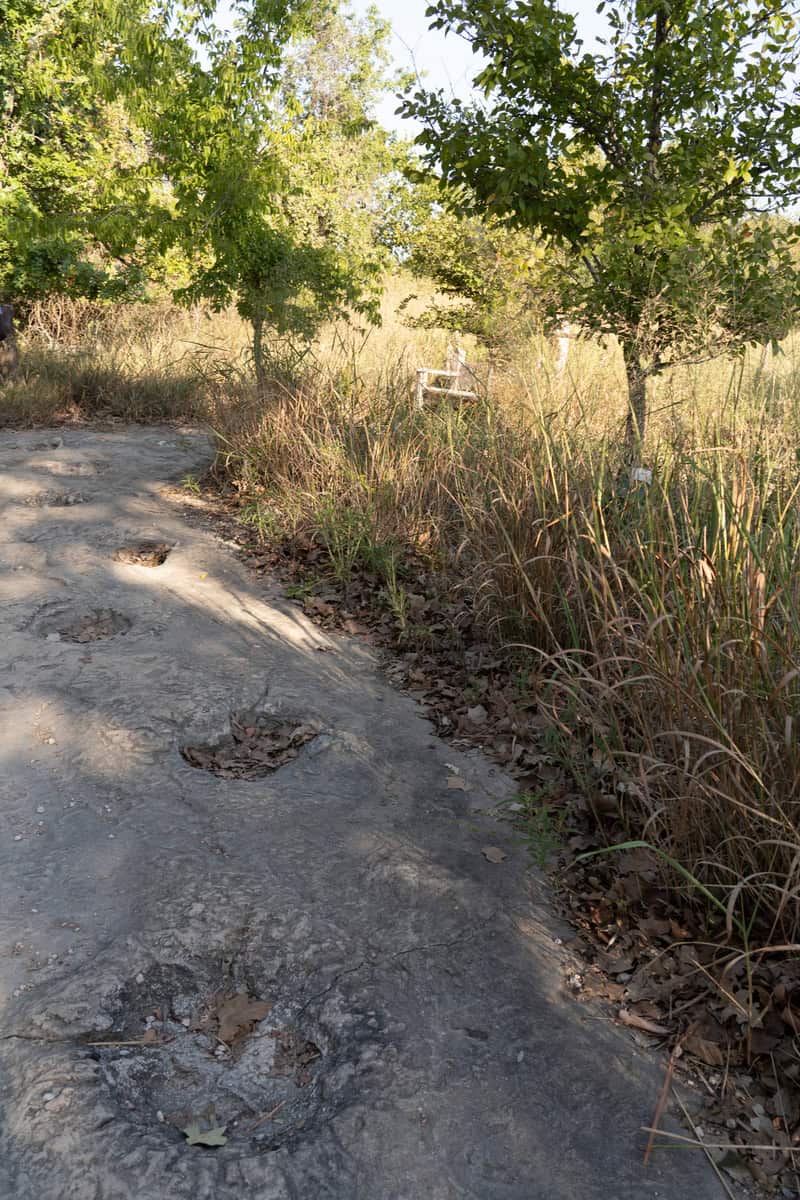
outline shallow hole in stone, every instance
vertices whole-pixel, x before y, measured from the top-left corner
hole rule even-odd
[[[112,559],[118,562],[149,567],[156,567],[164,563],[172,548],[168,543],[145,539],[141,539],[117,548],[112,555]]]
[[[318,1017],[297,999],[253,997],[236,990],[229,980],[220,990],[193,978],[188,968],[161,963],[136,976],[121,992],[112,1030],[89,1036],[83,1044],[98,1064],[101,1082],[131,1124],[151,1131],[160,1127],[171,1140],[183,1137],[183,1131],[195,1125],[204,1130],[223,1128],[229,1146],[271,1150],[308,1134],[350,1102],[352,1070],[341,1070],[348,1053],[341,1037],[324,1028]],[[224,1006],[239,1003],[239,1017],[231,1019]],[[351,1057],[358,1056],[358,1038],[352,1037]],[[254,1019],[247,1020],[249,1004]],[[232,1041],[221,1040],[223,1031]]]
[[[56,461],[45,461],[31,464],[31,469],[61,476],[75,476],[84,477],[93,476],[105,473],[109,469],[110,464],[101,460],[95,461],[74,462],[54,460]]]
[[[45,491],[27,499],[25,503],[35,506],[60,507],[69,507],[87,502],[87,497],[79,492],[67,492]]]
[[[298,757],[300,750],[319,734],[318,726],[290,716],[249,712],[230,715],[230,733],[216,742],[197,746],[184,746],[181,750],[182,757],[192,766],[224,778],[243,779],[257,779],[268,775]]]
[[[132,628],[132,622],[128,617],[110,608],[96,608],[84,613],[64,612],[45,617],[36,624],[36,631],[40,637],[54,641],[63,641],[82,644],[106,639],[125,634]]]

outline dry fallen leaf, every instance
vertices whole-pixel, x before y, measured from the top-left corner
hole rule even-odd
[[[506,860],[508,856],[504,851],[497,847],[491,846],[484,846],[481,851],[485,858],[490,862],[498,864]]]
[[[621,1007],[618,1015],[621,1022],[629,1027],[638,1029],[659,1036],[670,1034],[670,1030],[665,1026],[641,1016],[624,1007]]]
[[[726,1056],[722,1047],[716,1043],[705,1039],[696,1034],[685,1039],[684,1046],[685,1050],[710,1066],[719,1067],[724,1065]]]
[[[468,786],[466,782],[461,776],[452,775],[447,778],[447,785],[448,789],[466,791],[468,790]]]
[[[218,1126],[204,1130],[198,1121],[194,1121],[180,1131],[185,1134],[188,1145],[219,1146],[225,1145],[227,1141],[225,1134],[226,1126]]]
[[[217,1007],[218,1035],[221,1041],[230,1044],[250,1032],[254,1025],[268,1015],[272,1006],[266,1002],[250,999],[245,991],[221,1000]]]
[[[315,596],[308,596],[305,601],[305,609],[309,614],[324,617],[331,616],[335,611],[334,607],[319,597]]]

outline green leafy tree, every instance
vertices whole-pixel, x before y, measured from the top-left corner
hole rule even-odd
[[[143,295],[146,284],[176,262],[182,267],[176,298],[222,306],[234,302],[253,328],[253,351],[259,382],[265,385],[269,340],[304,348],[326,318],[353,310],[375,315],[377,281],[383,260],[374,236],[377,181],[392,165],[391,143],[372,119],[371,105],[386,81],[388,27],[372,12],[358,21],[330,3],[307,0],[234,0],[232,29],[217,22],[217,0],[59,0],[9,0],[0,17],[0,166],[0,299],[19,300],[58,291],[109,299]]]
[[[88,4],[75,0],[52,4],[42,0],[6,0],[0,15],[0,298],[21,303],[54,291],[92,297],[121,297],[140,292],[144,276],[139,248],[150,190],[139,174],[146,153],[142,139],[114,95],[112,63],[119,48],[119,28],[111,1]],[[137,0],[130,0],[128,21],[136,20]]]
[[[406,98],[401,110],[424,123],[418,139],[428,163],[439,168],[444,184],[471,202],[571,253],[552,265],[551,319],[567,314],[591,332],[617,335],[623,350],[629,389],[628,439],[634,445],[645,433],[647,378],[676,363],[697,360],[784,336],[798,312],[798,276],[791,258],[797,227],[763,219],[762,213],[792,205],[800,192],[797,141],[800,111],[790,87],[798,56],[797,5],[775,0],[610,0],[598,7],[607,14],[608,36],[595,50],[585,51],[572,16],[550,0],[435,0],[427,11],[435,26],[465,37],[484,61],[474,80],[485,101],[469,105],[423,89]]]
[[[282,223],[300,245],[324,250],[344,264],[350,285],[345,301],[370,319],[376,319],[380,282],[387,265],[387,253],[377,232],[383,216],[383,195],[406,149],[377,123],[374,113],[376,100],[398,82],[390,75],[389,26],[372,7],[360,18],[343,5],[333,4],[314,11],[301,35],[288,45],[283,61],[274,130],[275,147],[287,184],[277,205]]]
[[[528,232],[511,228],[498,218],[458,213],[457,209],[444,207],[437,185],[426,184],[419,188],[422,194],[415,206],[415,218],[394,234],[403,252],[403,264],[416,276],[431,279],[439,295],[412,321],[417,327],[441,328],[473,336],[486,352],[490,369],[511,359],[542,324],[545,300],[541,284],[540,248]]]
[[[127,59],[129,103],[148,134],[153,171],[169,182],[172,217],[169,230],[190,260],[190,279],[179,295],[188,301],[205,300],[220,308],[232,302],[253,327],[253,353],[257,378],[263,388],[268,383],[269,345],[277,339],[303,351],[323,321],[354,309],[369,314],[375,310],[371,287],[377,268],[365,252],[358,167],[366,161],[365,141],[373,128],[365,105],[376,75],[368,55],[379,34],[374,24],[348,35],[336,7],[297,0],[243,0],[233,6],[236,20],[231,31],[213,21],[214,4],[182,3],[180,23],[173,16],[166,35],[163,19],[142,33]],[[335,46],[347,52],[336,60]]]

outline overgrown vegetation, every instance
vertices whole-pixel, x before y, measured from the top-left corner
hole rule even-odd
[[[134,418],[206,416],[220,435],[220,464],[240,493],[244,514],[268,540],[309,536],[324,550],[327,571],[345,586],[358,569],[379,576],[403,652],[436,637],[415,614],[420,571],[431,595],[456,605],[456,645],[489,642],[529,672],[527,701],[558,730],[558,754],[599,815],[618,810],[631,836],[641,835],[685,866],[758,941],[794,941],[798,934],[800,750],[798,740],[800,627],[797,367],[791,340],[781,356],[728,362],[723,372],[697,367],[665,379],[656,399],[651,459],[658,467],[652,486],[619,487],[620,432],[625,420],[624,372],[617,348],[579,343],[565,377],[555,376],[541,338],[524,346],[520,368],[504,372],[490,401],[455,408],[447,402],[418,413],[411,403],[413,368],[423,357],[441,358],[445,343],[408,329],[387,311],[418,284],[406,279],[392,290],[382,331],[360,339],[345,326],[331,328],[304,376],[265,412],[248,378],[245,329],[230,315],[221,330],[217,318],[149,308],[145,332],[137,309],[124,321],[98,322],[90,338],[76,338],[61,302],[29,335],[25,372],[4,391],[4,418],[46,421],[61,412]]]
[[[618,809],[631,834],[642,835],[681,863],[730,909],[731,917],[761,940],[794,941],[798,934],[800,752],[798,739],[800,624],[800,509],[796,476],[796,377],[789,356],[771,360],[769,370],[730,361],[722,376],[699,370],[670,380],[660,394],[665,406],[651,452],[659,467],[654,485],[620,490],[617,481],[625,403],[621,363],[616,354],[585,345],[566,383],[541,368],[532,375],[506,376],[504,402],[412,412],[407,371],[366,373],[345,359],[325,363],[267,419],[257,412],[224,435],[224,466],[250,504],[269,516],[271,531],[310,533],[327,549],[330,571],[345,581],[357,564],[383,576],[388,599],[396,592],[395,563],[424,568],[427,581],[461,606],[464,649],[477,640],[530,654],[531,702],[560,731],[560,755],[599,814]],[[398,615],[398,633],[405,649],[427,633]]]

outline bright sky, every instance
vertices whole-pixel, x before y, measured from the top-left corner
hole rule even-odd
[[[462,97],[469,95],[471,79],[477,72],[477,60],[467,42],[457,36],[431,30],[425,12],[430,0],[348,0],[355,13],[363,13],[373,6],[390,22],[393,32],[391,46],[397,68],[418,72],[429,89],[442,88]],[[593,36],[604,30],[604,21],[596,12],[597,0],[563,0],[562,9],[574,13],[578,19],[578,28],[589,50]],[[413,136],[416,123],[402,120],[394,114],[398,101],[389,96],[379,107],[377,114],[383,126]],[[229,0],[220,0],[216,18],[224,26],[231,21]]]
[[[470,46],[457,36],[429,30],[429,20],[424,14],[430,0],[350,0],[355,12],[364,12],[373,4],[393,27],[392,49],[397,66],[405,70],[415,69],[424,75],[426,87],[435,89],[441,87],[463,97],[469,93],[469,84],[476,71],[477,59],[473,56]],[[563,9],[574,13],[578,18],[578,27],[587,44],[602,27],[602,19],[596,13],[596,0],[564,0]],[[410,134],[414,132],[409,123],[395,116],[396,101],[389,99],[380,106],[378,114],[383,125]]]

